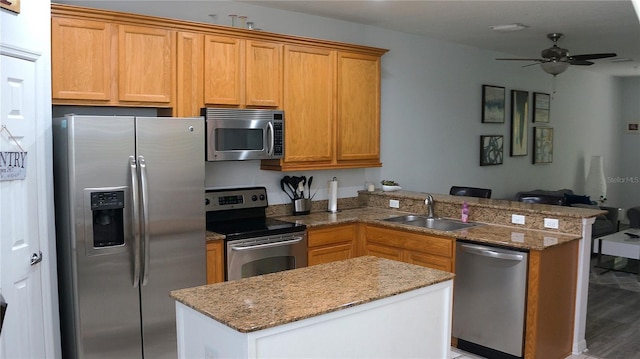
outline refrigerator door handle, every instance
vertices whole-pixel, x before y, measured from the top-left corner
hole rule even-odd
[[[138,201],[139,197],[137,167],[136,161],[134,156],[130,156],[129,158],[131,177],[133,216],[133,223],[132,223],[134,238],[134,272],[133,287],[137,288],[140,280],[140,268],[141,264],[140,249],[140,209]]]
[[[143,286],[147,285],[150,260],[150,223],[149,218],[148,195],[148,181],[144,156],[138,156],[138,162],[140,170],[141,188],[141,198],[143,221],[144,234],[143,246],[142,283]]]

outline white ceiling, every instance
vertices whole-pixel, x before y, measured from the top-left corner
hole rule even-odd
[[[425,0],[420,1],[386,0],[332,1],[328,0],[282,1],[263,0],[259,1],[234,0],[255,5],[309,14],[369,25],[415,34],[494,51],[521,58],[540,58],[540,51],[551,46],[552,42],[546,38],[547,33],[558,32],[565,34],[558,46],[568,49],[571,55],[614,52],[618,54],[615,58],[595,60],[596,65],[580,67],[586,69],[616,76],[640,76],[640,23],[631,0],[590,0],[586,1],[566,0],[547,1],[541,0],[507,0],[497,1],[475,0],[462,1],[456,0],[443,1]],[[524,31],[501,33],[491,30],[489,26],[518,23],[530,26]]]

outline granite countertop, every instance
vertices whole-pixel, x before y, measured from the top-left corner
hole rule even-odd
[[[424,267],[371,256],[365,256],[352,259],[264,275],[246,278],[239,280],[172,291],[169,295],[177,301],[215,320],[243,333],[261,330],[351,307],[453,279],[454,274]]]
[[[305,225],[310,229],[323,226],[356,223],[363,223],[428,234],[445,236],[468,240],[481,243],[505,246],[515,248],[531,250],[541,250],[556,245],[579,239],[581,235],[548,230],[528,229],[523,227],[500,225],[489,223],[484,223],[480,226],[450,232],[385,221],[385,219],[402,215],[415,213],[375,207],[359,207],[361,208],[343,209],[336,213],[324,211],[314,212],[308,215],[298,216],[288,216],[276,217],[281,220]],[[552,210],[572,213],[572,216],[589,216],[599,212],[588,209],[575,209],[553,208],[561,206],[536,206],[544,210],[548,207]],[[207,232],[207,240],[224,239],[224,235],[211,232]],[[532,204],[522,204],[524,208],[532,207]],[[491,202],[491,200],[475,199],[480,202],[485,201]],[[575,232],[579,233],[580,229],[576,227]],[[451,196],[441,195],[443,199]]]
[[[384,219],[411,213],[385,209],[368,207],[343,210],[337,213],[320,212],[302,216],[294,216],[278,217],[282,220],[304,224],[309,228],[331,225],[354,223],[364,223],[405,230],[409,230],[414,232],[452,237],[459,239],[465,239],[481,243],[506,246],[514,248],[540,250],[556,245],[579,239],[580,235],[562,233],[491,224],[482,223],[482,225],[465,229],[450,232],[385,221]]]

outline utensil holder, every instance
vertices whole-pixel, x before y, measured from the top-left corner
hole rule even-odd
[[[305,215],[310,213],[311,207],[312,202],[311,199],[304,198],[302,199],[297,199],[293,201],[293,215]]]

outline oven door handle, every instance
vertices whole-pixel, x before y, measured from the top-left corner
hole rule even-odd
[[[231,245],[231,251],[242,251],[262,249],[266,248],[282,246],[294,244],[301,242],[305,238],[301,236],[299,237],[295,237],[291,240],[281,241],[261,244],[251,245]]]

